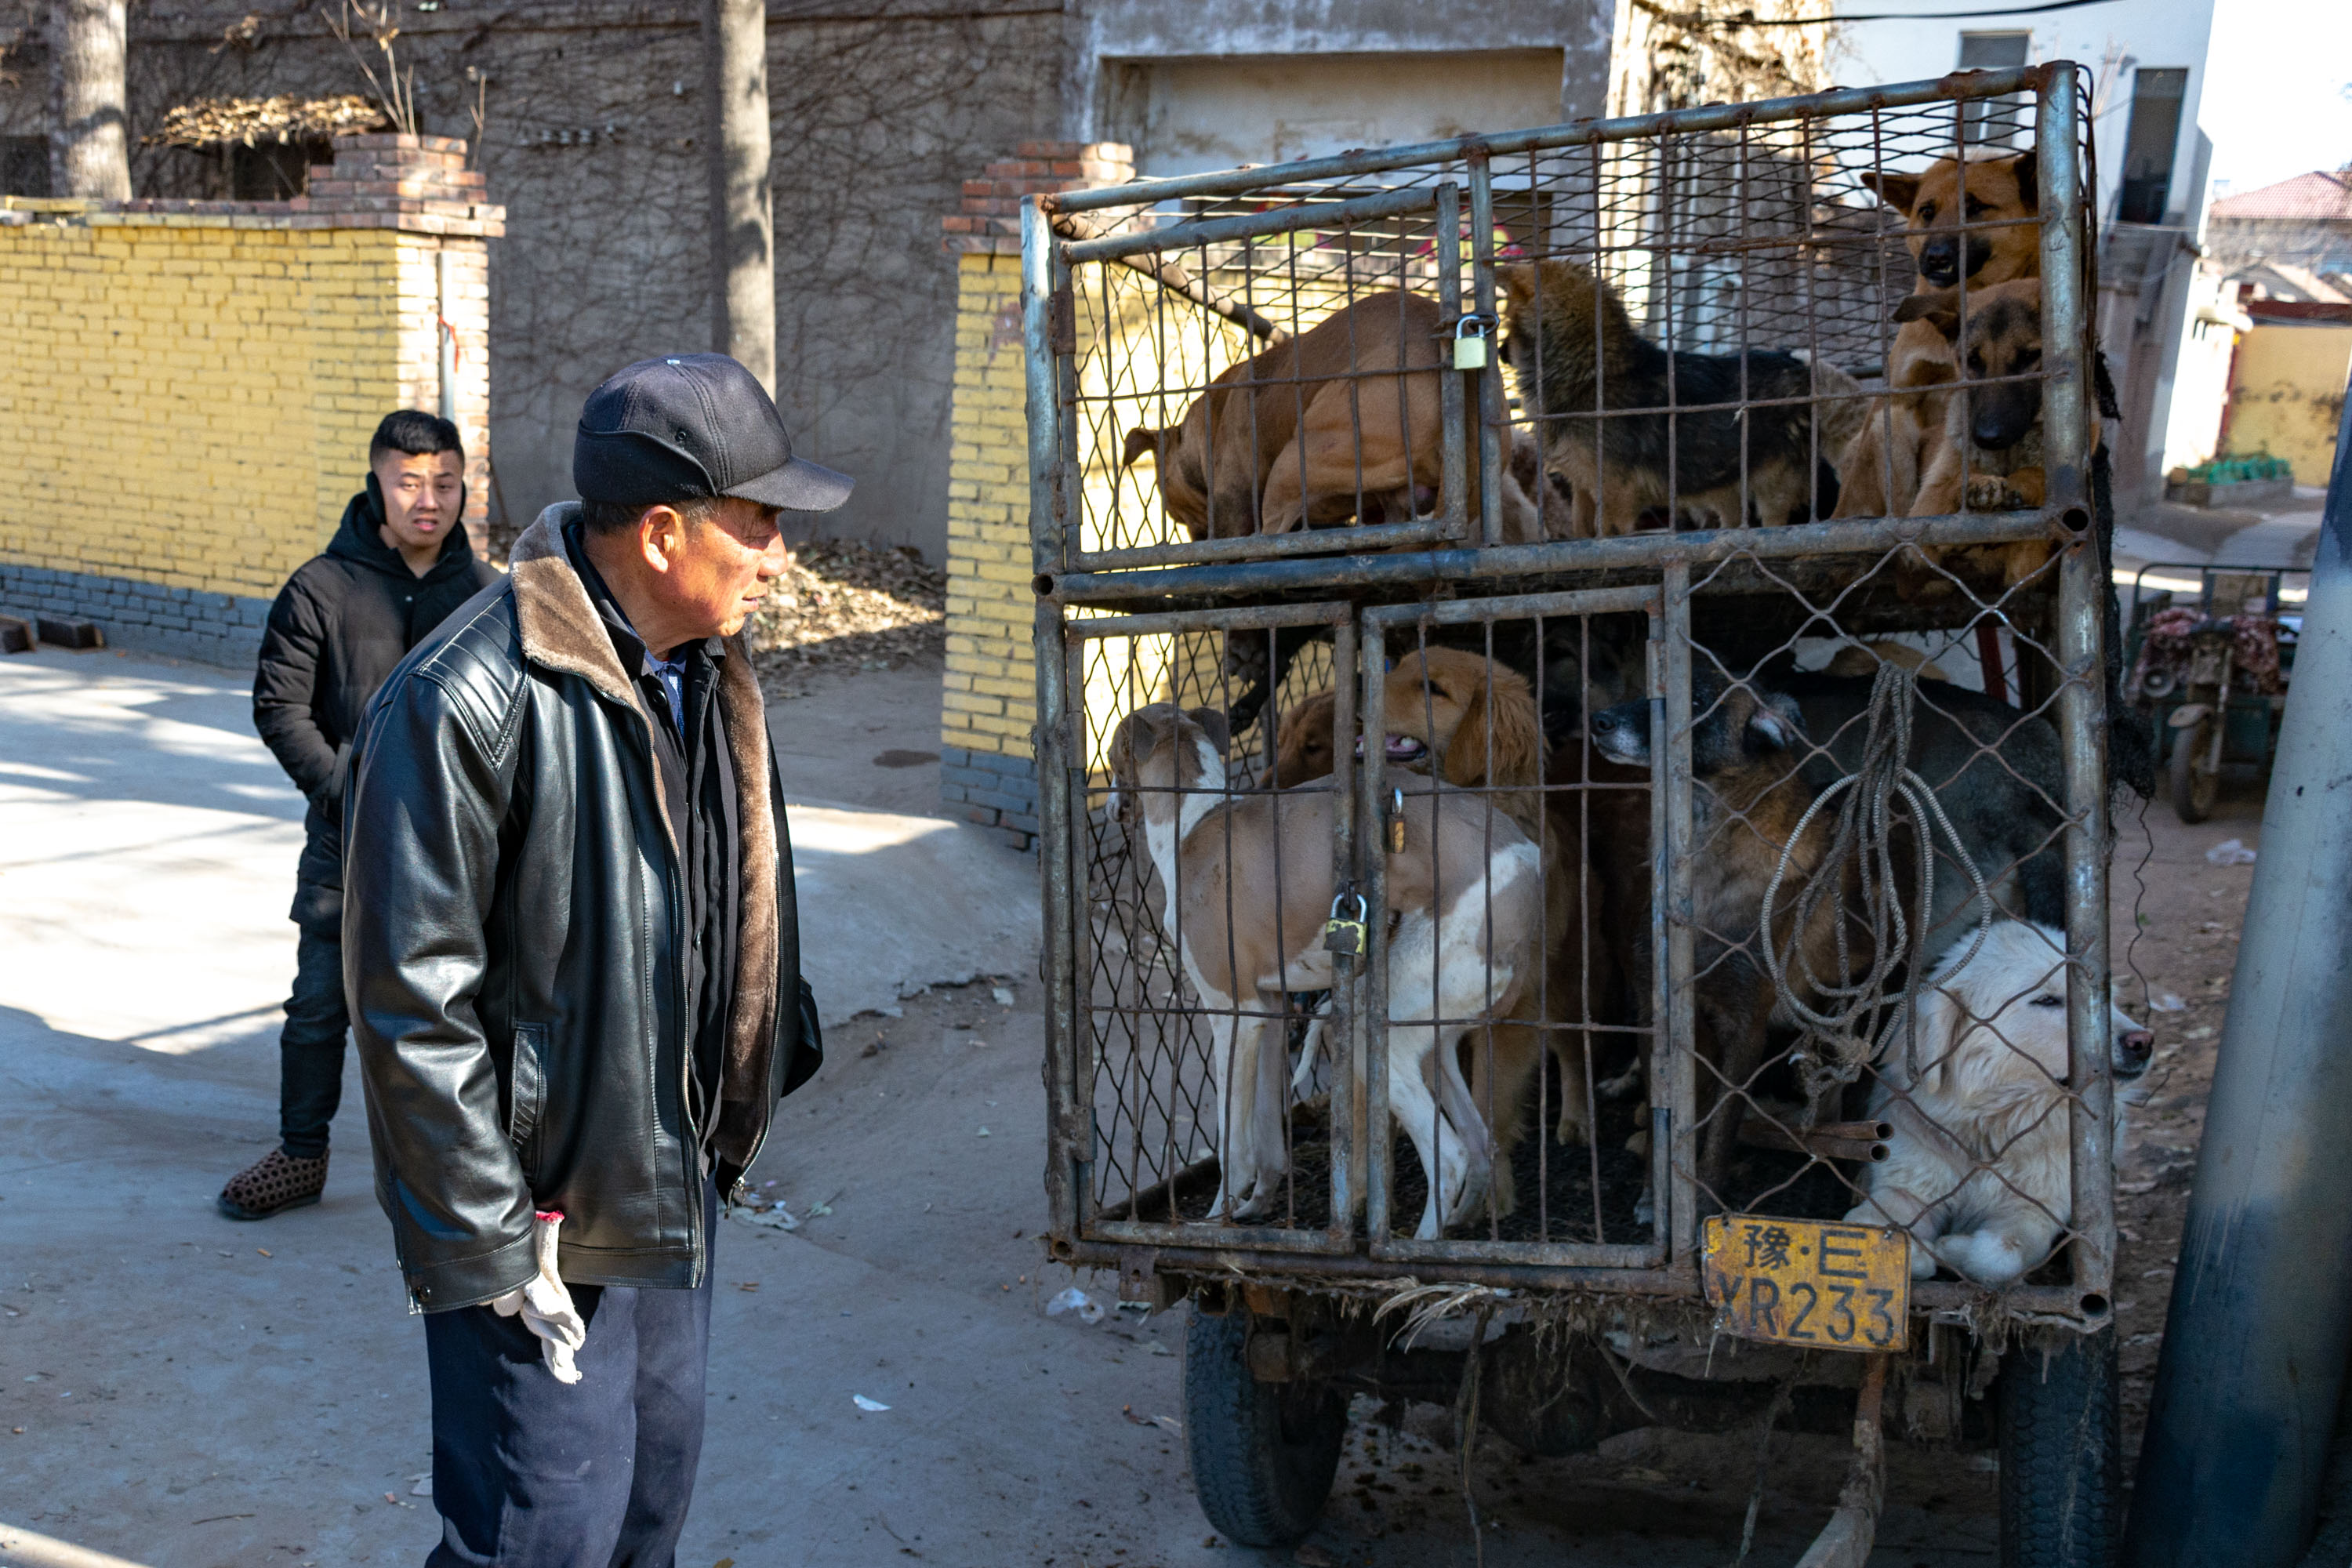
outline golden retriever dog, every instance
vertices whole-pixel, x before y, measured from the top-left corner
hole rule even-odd
[[[1964,276],[1970,290],[2040,275],[2040,232],[2035,154],[1969,159],[1942,158],[1917,174],[1863,173],[1860,183],[1906,217],[1906,241],[1916,267],[1916,294],[1957,288]],[[1925,394],[1958,377],[1958,363],[1949,341],[1924,323],[1903,316],[1898,306],[1896,332],[1885,361],[1886,395],[1874,400],[1859,430],[1839,448],[1840,498],[1833,517],[1911,516],[1922,469],[1922,447],[1931,439],[1940,411],[1927,407]]]
[[[1591,992],[1604,994],[1615,973],[1612,949],[1601,944],[1588,954],[1579,874],[1584,863],[1584,823],[1575,792],[1544,790],[1548,751],[1529,683],[1515,670],[1465,650],[1433,646],[1400,658],[1386,682],[1383,759],[1388,766],[1431,773],[1455,788],[1481,792],[1463,798],[1483,813],[1482,798],[1543,849],[1545,967],[1540,986],[1528,985],[1514,1016],[1532,1026],[1560,1025],[1588,1016]],[[1496,1028],[1490,1050],[1474,1041],[1470,1081],[1496,1136],[1497,1214],[1507,1215],[1514,1205],[1510,1157],[1523,1129],[1528,1102],[1547,1045],[1560,1061],[1563,1089],[1555,1132],[1562,1143],[1586,1141],[1591,1121],[1583,1033],[1549,1026]],[[1261,784],[1288,788],[1328,775],[1333,761],[1333,705],[1328,691],[1297,704],[1280,731],[1276,764]]]
[[[1472,1089],[1496,1135],[1497,1215],[1509,1214],[1513,1205],[1511,1153],[1523,1132],[1527,1110],[1547,1046],[1559,1061],[1562,1089],[1556,1133],[1561,1142],[1582,1143],[1591,1133],[1586,1037],[1560,1026],[1587,1017],[1586,980],[1606,952],[1587,954],[1579,873],[1584,863],[1583,825],[1572,794],[1550,797],[1543,788],[1549,755],[1533,694],[1524,676],[1481,655],[1442,646],[1414,650],[1397,660],[1386,681],[1384,755],[1390,765],[1431,772],[1456,788],[1475,790],[1542,849],[1544,966],[1540,986],[1531,986],[1512,1016],[1528,1026],[1494,1029],[1488,1049],[1473,1041]]]
[[[1150,455],[1164,509],[1197,540],[1361,522],[1402,521],[1443,509],[1440,369],[1450,364],[1438,301],[1410,290],[1385,290],[1367,295],[1299,335],[1267,348],[1219,374],[1171,427],[1133,427],[1125,436],[1121,467]],[[1502,509],[1507,542],[1528,542],[1538,537],[1534,505],[1518,484],[1506,477]],[[1475,519],[1480,507],[1475,461],[1472,461],[1468,506]]]
[[[1864,1167],[1865,1199],[1846,1215],[1848,1223],[1895,1226],[1911,1233],[1913,1276],[1926,1279],[1941,1265],[1979,1284],[2001,1285],[2019,1279],[2047,1258],[2072,1215],[2070,1063],[2063,934],[2050,927],[2004,918],[1994,922],[1984,946],[1971,956],[1965,938],[1932,970],[1921,994],[1916,1035],[1907,1050],[1898,1034],[1878,1063],[1870,1116],[1895,1124],[1888,1160]],[[2151,1059],[2153,1037],[2116,1009],[2112,1016],[2111,1074],[2118,1081],[2139,1078]],[[2124,1110],[2116,1097],[2111,1150],[2120,1143]]]
[[[1221,1181],[1213,1214],[1240,1220],[1276,1212],[1287,1170],[1286,1057],[1278,1024],[1287,1012],[1286,993],[1331,990],[1338,977],[1322,933],[1333,902],[1333,800],[1328,791],[1225,793],[1223,715],[1160,702],[1139,710],[1117,726],[1108,747],[1115,816],[1139,825],[1164,903],[1157,912],[1207,1017]],[[1495,1178],[1493,1139],[1461,1074],[1460,1044],[1487,1018],[1508,1016],[1528,980],[1542,897],[1538,849],[1507,820],[1495,821],[1468,796],[1439,795],[1408,773],[1391,773],[1402,795],[1403,847],[1386,859],[1386,913],[1390,918],[1389,1110],[1416,1148],[1430,1191],[1416,1237],[1433,1240],[1478,1210]]]

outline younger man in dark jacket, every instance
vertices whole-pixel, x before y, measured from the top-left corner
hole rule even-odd
[[[403,410],[385,416],[371,442],[366,488],[350,500],[328,550],[299,569],[278,595],[268,622],[255,681],[254,721],[262,738],[310,803],[291,918],[299,927],[298,966],[281,1037],[281,1145],[228,1181],[217,1202],[232,1218],[256,1219],[319,1200],[326,1179],[329,1125],[338,1107],[348,1021],[341,962],[341,887],[340,826],[345,758],[368,701],[401,658],[457,607],[499,576],[475,556],[462,521],[464,455],[456,426],[426,413]]]

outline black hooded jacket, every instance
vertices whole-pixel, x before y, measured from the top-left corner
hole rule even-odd
[[[292,919],[323,937],[339,935],[341,921],[340,818],[346,756],[369,700],[399,661],[455,610],[500,577],[496,569],[476,557],[462,522],[453,525],[433,566],[420,578],[381,537],[383,516],[372,477],[368,488],[351,499],[329,548],[297,570],[273,603],[260,650],[254,686],[254,721],[260,736],[310,804]]]

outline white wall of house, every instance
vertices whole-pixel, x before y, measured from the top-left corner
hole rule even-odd
[[[2164,432],[2161,468],[2193,468],[2216,457],[2222,416],[2229,401],[2232,358],[2239,333],[2252,324],[2235,306],[2236,288],[2222,271],[2200,263],[2190,271],[2184,326],[2173,367],[2168,419]]]
[[[1960,68],[1963,35],[2029,34],[2027,63],[2072,58],[2093,72],[2096,159],[2101,184],[2096,213],[2103,225],[2112,218],[2123,173],[2125,145],[2137,69],[2186,68],[2189,72],[2174,153],[2171,184],[2164,207],[2167,218],[2201,205],[2203,192],[2191,187],[2202,176],[2197,153],[2198,114],[2213,15],[2212,0],[2115,0],[2060,13],[1938,21],[1907,20],[1842,24],[1832,61],[1838,81],[1857,86],[1936,78]],[[1879,6],[1840,0],[1841,11],[1875,11]]]

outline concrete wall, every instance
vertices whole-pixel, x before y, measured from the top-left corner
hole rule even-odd
[[[1109,61],[1103,65],[1107,99],[1103,118],[1108,136],[1136,148],[1138,168],[1146,175],[1161,176],[1324,155],[1351,148],[1446,139],[1483,131],[1555,123],[1562,118],[1563,50],[1553,48],[1437,53],[1360,54]]]
[[[2291,461],[2298,484],[2322,487],[2329,483],[2348,377],[2352,377],[2352,325],[2257,323],[2243,338],[2238,348],[2225,439],[2228,455],[2245,456],[2264,453]]]
[[[1139,112],[1134,68],[1206,61],[1276,63],[1300,76],[1309,97],[1320,92],[1313,79],[1328,64],[1347,75],[1367,68],[1333,58],[1355,57],[1379,72],[1355,118],[1374,126],[1368,145],[1412,140],[1387,128],[1423,118],[1415,72],[1439,66],[1431,58],[1539,50],[1560,64],[1557,109],[1527,122],[1541,124],[1601,112],[1615,5],[1612,0],[1503,0],[1475,8],[1431,5],[1419,0],[1073,0],[1067,25],[1066,134],[1075,141],[1132,141],[1150,119],[1148,81]],[[1234,126],[1235,137],[1265,141],[1281,110],[1269,100],[1269,114]],[[1538,110],[1522,103],[1513,68],[1513,85],[1495,101],[1516,121]],[[1150,174],[1181,172],[1159,165],[1164,153],[1147,142],[1137,147],[1140,168]],[[1318,143],[1317,137],[1345,134],[1300,125],[1292,134],[1317,152],[1339,150]],[[1497,130],[1516,127],[1486,118],[1484,104],[1452,111]]]
[[[486,242],[496,208],[389,195],[399,179],[361,179],[383,161],[448,158],[446,148],[385,146],[404,138],[351,138],[341,193],[306,204],[38,202],[0,210],[0,338],[10,345],[10,374],[0,381],[0,428],[10,433],[0,497],[0,607],[98,621],[111,643],[230,665],[249,660],[268,604],[291,571],[322,547],[362,470],[366,444],[382,415],[396,406],[434,407],[439,396],[437,319],[454,321],[463,353],[458,397],[475,480],[468,521],[480,523],[488,386]],[[457,288],[440,297],[438,255],[456,257]],[[428,222],[459,235],[419,233]],[[421,208],[458,207],[462,219]]]

